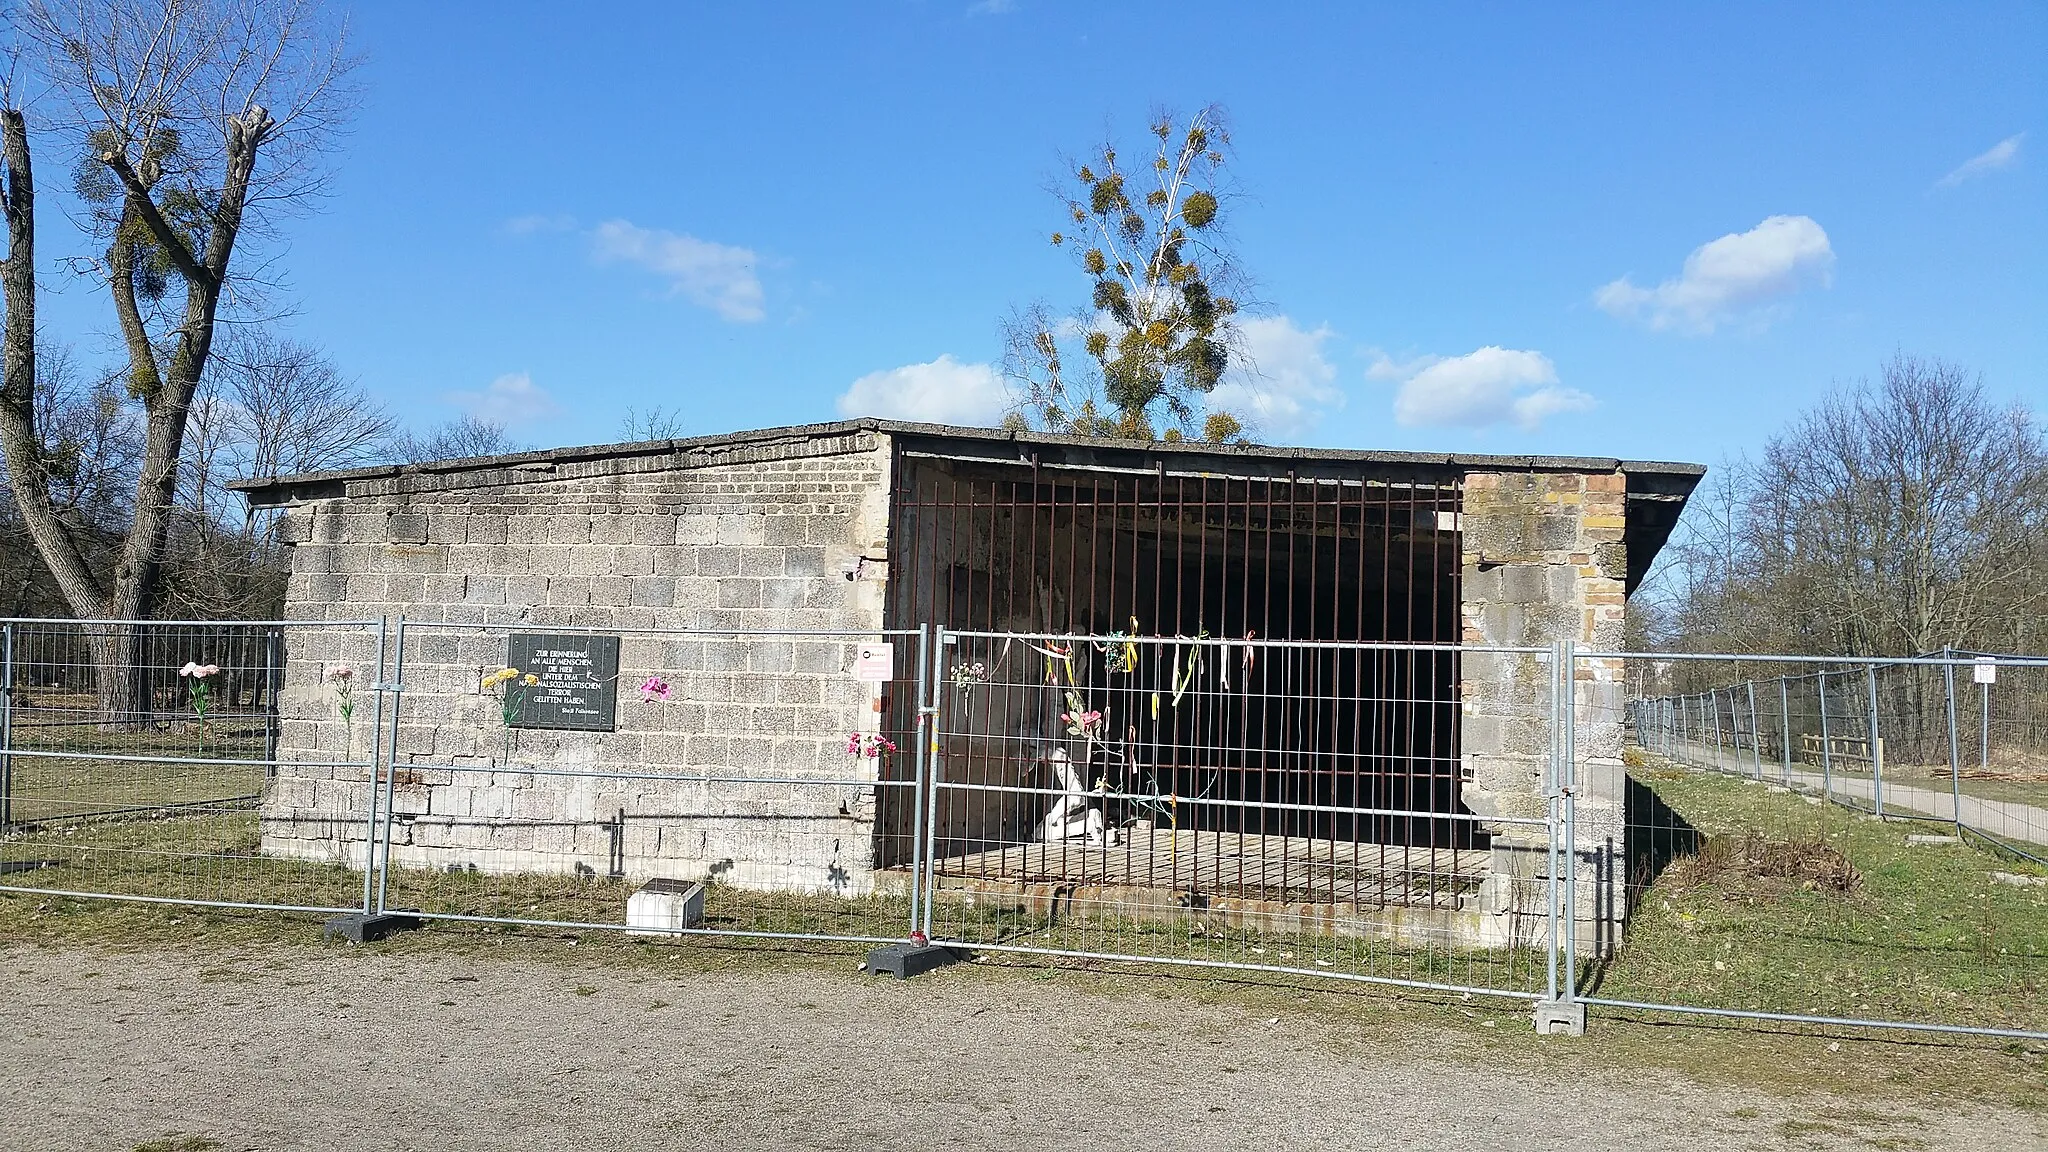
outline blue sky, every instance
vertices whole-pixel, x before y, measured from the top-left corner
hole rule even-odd
[[[626,408],[679,408],[690,434],[836,418],[849,409],[965,419],[993,411],[998,318],[1014,303],[1078,304],[1087,281],[1044,237],[1062,221],[1047,187],[1060,162],[1114,134],[1135,144],[1152,107],[1226,106],[1235,136],[1233,229],[1263,305],[1251,334],[1262,377],[1236,383],[1235,399],[1265,413],[1265,440],[1346,447],[1572,453],[1712,461],[1754,445],[1835,382],[1871,373],[1897,348],[1979,368],[1994,393],[2048,409],[2048,8],[2040,4],[1465,6],[948,3],[624,6],[359,4],[352,19],[367,96],[319,214],[284,223],[293,335],[314,341],[408,421],[425,425],[467,411],[509,420],[515,437],[535,445],[614,440]],[[104,303],[73,287],[48,313],[55,324],[103,327]]]

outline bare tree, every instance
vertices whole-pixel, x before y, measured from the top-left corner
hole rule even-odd
[[[643,410],[628,408],[621,422],[619,432],[623,442],[637,442],[676,439],[684,435],[685,423],[681,411],[657,405]]]
[[[2048,443],[2028,410],[1991,402],[1978,378],[1955,364],[1900,355],[1886,364],[1878,381],[1838,390],[1765,445],[1758,458],[1729,470],[1689,508],[1683,537],[1657,578],[1675,600],[1669,642],[1696,649],[1854,655],[1920,654],[1950,645],[1985,650],[2026,650],[2048,603]]]
[[[220,376],[237,454],[232,463],[233,479],[240,480],[354,467],[385,458],[399,429],[395,419],[360,386],[347,378],[314,346],[256,330],[238,336],[222,354]]]
[[[471,416],[463,416],[428,429],[424,434],[406,433],[394,442],[391,454],[400,461],[412,463],[509,454],[524,450],[524,446],[512,440],[503,424]]]
[[[12,93],[0,113],[0,160],[4,160],[9,248],[4,272],[7,333],[4,386],[0,386],[0,437],[22,519],[74,612],[137,619],[153,608],[174,514],[191,405],[211,359],[220,311],[252,282],[236,259],[239,243],[278,212],[301,205],[317,190],[323,153],[351,103],[341,32],[325,24],[312,0],[40,0],[24,5],[17,25],[40,51],[39,66],[55,102],[70,110],[52,126],[75,150],[74,182],[106,247],[96,271],[108,288],[127,358],[125,389],[144,409],[144,444],[130,522],[111,571],[94,567],[46,499],[47,479],[36,453],[34,190],[26,113]],[[134,629],[107,629],[98,652],[102,717],[112,723],[139,713]]]
[[[1221,109],[1210,105],[1181,122],[1170,113],[1157,113],[1148,127],[1152,138],[1138,165],[1127,165],[1112,144],[1072,167],[1070,189],[1062,194],[1068,225],[1051,235],[1051,244],[1072,251],[1092,284],[1088,306],[1062,318],[1041,303],[1015,312],[1004,324],[1004,372],[1020,396],[1011,421],[1069,433],[1150,440],[1163,423],[1168,440],[1192,434],[1214,441],[1238,439],[1243,425],[1229,413],[1205,411],[1205,399],[1220,383],[1242,342],[1234,318],[1245,281],[1225,232],[1222,180],[1230,140]]]

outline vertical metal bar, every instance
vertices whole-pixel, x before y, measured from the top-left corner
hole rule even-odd
[[[1982,703],[1976,736],[1976,769],[1985,773],[1991,772],[1991,682],[1976,686],[1976,699]]]
[[[1881,818],[1884,816],[1881,739],[1878,711],[1878,694],[1875,664],[1866,667],[1869,710],[1867,739],[1873,780],[1873,800],[1874,814]]]
[[[935,694],[932,722],[929,731],[930,738],[923,752],[928,760],[929,787],[926,798],[928,808],[925,830],[927,841],[924,858],[926,872],[925,895],[921,908],[922,922],[918,930],[929,940],[930,935],[938,849],[938,804],[942,781],[940,747],[943,710],[942,697]],[[935,626],[934,634],[937,655],[941,661],[945,661],[948,643],[945,624]]]
[[[918,630],[918,690],[911,770],[913,775],[911,889],[909,916],[909,934],[914,937],[922,931],[921,903],[923,898],[924,858],[925,749],[930,740],[930,721],[936,710],[935,699],[945,678],[931,676],[930,624],[920,623]]]
[[[1943,651],[1945,662],[1943,666],[1945,697],[1945,716],[1947,727],[1949,764],[1951,769],[1952,791],[1952,817],[1957,828],[1958,837],[1962,834],[1963,823],[1961,819],[1960,760],[1955,693],[1955,668],[1951,646],[1945,645]]]
[[[375,720],[373,726],[373,741],[366,767],[367,810],[365,831],[363,909],[365,916],[371,911],[374,896],[373,883],[378,833],[378,774],[381,766],[386,694],[389,687],[385,668],[387,619],[380,616],[378,625],[375,674],[373,683],[375,698]]]
[[[1713,732],[1713,759],[1712,768],[1718,772],[1724,769],[1721,753],[1723,743],[1720,722],[1720,706],[1718,689],[1708,692],[1708,702],[1712,714]]]
[[[4,635],[0,635],[0,832],[12,826],[12,728],[15,673],[15,633],[13,623],[4,625]]]
[[[1786,677],[1780,676],[1778,680],[1780,691],[1780,729],[1782,781],[1787,787],[1791,787],[1791,759],[1790,742],[1792,737],[1791,720],[1789,710],[1789,689]]]
[[[280,721],[277,701],[282,663],[281,659],[282,631],[274,628],[266,631],[264,643],[264,675],[261,691],[265,720],[266,748],[266,777],[277,776],[277,762],[280,734]]]
[[[378,878],[375,911],[384,912],[388,883],[394,794],[404,687],[404,658],[406,617],[402,614],[397,617],[393,657],[393,674],[391,680],[392,704],[389,745],[386,750],[387,763],[383,785],[384,811],[382,830],[382,847],[377,874]]]
[[[1747,701],[1749,713],[1749,725],[1752,748],[1753,774],[1755,779],[1762,781],[1761,766],[1760,733],[1757,717],[1754,684],[1753,679],[1745,682]]]
[[[1831,741],[1827,712],[1826,681],[1827,673],[1821,672],[1816,675],[1819,707],[1819,718],[1821,745],[1821,765],[1823,773],[1823,797],[1831,800],[1831,768],[1832,764]]]
[[[1554,643],[1551,655],[1550,727],[1549,754],[1546,770],[1548,778],[1545,782],[1548,851],[1547,884],[1547,946],[1546,950],[1547,998],[1552,1001],[1558,1000],[1559,974],[1562,953],[1559,933],[1560,881],[1560,809],[1559,792],[1562,737],[1560,721],[1563,693],[1560,683],[1563,647]]]
[[[1576,873],[1579,856],[1576,834],[1576,666],[1575,641],[1568,638],[1563,641],[1560,661],[1563,666],[1563,755],[1560,769],[1563,775],[1563,797],[1565,821],[1566,881],[1564,892],[1564,998],[1568,1001],[1575,1000],[1577,989],[1576,954],[1577,916],[1577,892]]]

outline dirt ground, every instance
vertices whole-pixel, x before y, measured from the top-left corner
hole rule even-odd
[[[1195,1001],[1104,995],[1056,978],[925,978],[905,984],[859,976],[841,963],[707,970],[583,966],[515,957],[249,946],[116,952],[71,945],[0,948],[0,1149],[128,1149],[178,1133],[207,1138],[183,1147],[242,1149],[862,1149],[892,1147],[1023,1149],[1448,1149],[2048,1148],[2043,1115],[1982,1106],[1849,1108],[1838,1095],[1803,1099],[1661,1075],[1584,1070],[1568,1077],[1484,1064],[1484,1051],[1446,1036],[1388,1035],[1354,1020]],[[1500,1008],[1501,1027],[1516,1027],[1523,1009]]]

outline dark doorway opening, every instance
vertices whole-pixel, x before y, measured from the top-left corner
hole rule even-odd
[[[1121,632],[1141,639],[1134,658],[1112,645],[1076,644],[1074,656],[1112,731],[1136,748],[1146,780],[1159,794],[1202,799],[1173,813],[1177,829],[1455,849],[1484,846],[1471,821],[1442,818],[1458,812],[1459,486],[1452,475],[1368,473],[1354,467],[1245,476],[1193,471],[1155,456],[1149,468],[1082,467],[954,458],[907,449],[899,452],[892,494],[888,623],[893,627],[929,622],[972,633],[938,658],[941,679],[954,664],[1005,665],[989,691],[947,700],[956,710],[946,748],[948,778],[1044,787],[1047,748],[1064,740],[1064,694],[1007,635],[1098,636]],[[960,850],[1029,841],[1048,801],[1042,796],[999,795],[941,818],[945,837]]]

